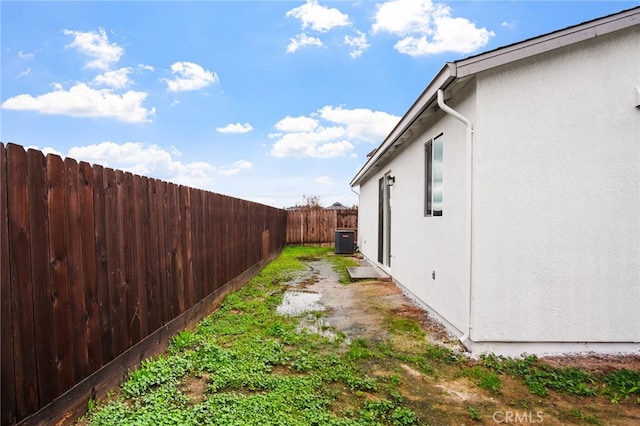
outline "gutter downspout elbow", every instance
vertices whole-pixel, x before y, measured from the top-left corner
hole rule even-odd
[[[471,323],[472,315],[473,290],[472,271],[472,188],[473,132],[473,126],[470,120],[449,106],[444,103],[444,93],[442,89],[438,89],[437,94],[437,103],[440,109],[463,123],[466,128],[466,168],[468,175],[465,183],[467,198],[468,218],[466,234],[467,239],[466,244],[469,251],[468,257],[469,273],[469,300],[468,325],[467,329],[459,339],[459,340],[468,351],[472,351],[469,342],[472,327]]]
[[[444,93],[442,89],[438,89],[437,94],[437,103],[440,108],[445,112],[453,116],[460,121],[464,123],[467,128],[467,131],[473,132],[472,125],[471,121],[449,106],[444,103]]]

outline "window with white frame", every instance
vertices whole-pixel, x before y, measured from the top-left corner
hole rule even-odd
[[[443,136],[442,134],[429,141],[425,145],[425,191],[424,216],[443,216]]]

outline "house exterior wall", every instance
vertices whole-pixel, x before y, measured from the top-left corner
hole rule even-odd
[[[372,262],[376,264],[377,254],[378,224],[377,211],[378,213],[378,194],[377,181],[383,174],[379,174],[363,183],[359,188],[358,217],[358,222],[357,243],[359,252]]]
[[[472,258],[473,272],[472,340],[476,342],[640,342],[640,114],[634,91],[640,84],[640,27],[636,26],[490,70],[477,76],[477,115],[475,119]]]
[[[378,179],[388,172],[396,178],[392,190],[391,239],[391,267],[379,265],[392,275],[393,279],[450,327],[461,334],[466,332],[468,325],[469,303],[469,251],[465,233],[468,214],[465,193],[466,128],[462,123],[451,117],[440,112],[421,128],[413,142],[404,142],[407,148],[360,186],[359,227],[359,249],[371,261],[377,264],[378,213]],[[424,217],[424,144],[443,133],[444,190],[443,195],[444,212],[442,217]],[[473,85],[469,85],[460,98],[465,100],[460,104],[451,104],[462,113],[473,117],[474,102]],[[431,277],[435,271],[435,280]]]

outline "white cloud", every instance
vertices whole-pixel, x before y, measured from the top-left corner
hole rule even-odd
[[[180,101],[176,99],[175,100],[174,99],[170,105],[170,107],[174,107],[180,104]]]
[[[342,141],[327,143],[317,146],[316,156],[320,158],[332,158],[341,156],[345,156],[353,150],[353,145],[349,142],[343,139]]]
[[[206,87],[219,81],[218,75],[216,73],[206,70],[200,65],[190,62],[177,62],[171,65],[171,71],[176,77],[172,80],[164,79],[168,86],[168,90],[173,92],[198,90]]]
[[[303,47],[312,46],[324,47],[323,42],[319,38],[307,36],[306,34],[302,33],[294,37],[295,38],[290,38],[290,42],[286,49],[287,53],[294,53],[299,49]]]
[[[362,55],[362,54],[369,46],[367,39],[365,34],[361,32],[356,30],[357,36],[351,37],[353,36],[345,35],[344,39],[344,43],[351,48],[350,55],[352,58],[356,58]]]
[[[64,155],[58,151],[51,147],[45,147],[41,149],[37,146],[26,146],[25,148],[26,150],[31,149],[38,150],[42,152],[45,156],[49,154],[58,155],[56,156],[64,157]]]
[[[333,179],[332,179],[328,176],[320,176],[312,180],[316,183],[323,185],[329,186],[333,186],[335,183]]]
[[[345,134],[344,128],[336,127],[319,127],[310,132],[295,132],[278,135],[278,140],[274,143],[270,152],[274,157],[283,158],[287,157],[300,158],[329,158],[346,155],[353,149],[353,145],[349,142],[340,138]]]
[[[172,155],[176,156],[175,147],[171,153],[156,145],[150,145],[139,142],[128,142],[120,144],[108,141],[97,144],[74,147],[69,150],[68,156],[80,161],[84,161],[129,172],[189,186],[207,189],[213,184],[211,177],[217,170],[214,166],[205,162],[197,162],[185,163],[175,160]]]
[[[252,169],[253,164],[246,160],[239,160],[231,165],[218,167],[205,162],[197,162],[185,163],[176,159],[182,155],[173,145],[169,151],[157,145],[134,142],[118,143],[107,141],[102,143],[72,147],[66,155],[79,161],[83,161],[133,173],[193,187],[209,189],[213,186],[212,176],[218,175],[233,176],[243,171]]]
[[[224,127],[217,127],[216,130],[217,132],[226,134],[231,133],[235,134],[238,133],[247,133],[253,130],[252,126],[248,123],[243,124],[239,123],[234,124],[229,124]]]
[[[314,158],[330,158],[352,154],[354,143],[363,142],[380,142],[392,129],[400,118],[384,112],[362,109],[355,109],[351,110],[340,107],[326,106],[308,116],[292,117],[288,116],[277,122],[274,126],[278,132],[269,135],[269,137],[277,140],[273,143],[270,153],[273,157]]]
[[[94,59],[86,64],[86,68],[93,68],[105,70],[110,69],[113,64],[117,63],[124,52],[122,48],[115,43],[110,43],[104,29],[100,28],[97,32],[86,32],[66,30],[63,31],[64,35],[69,35],[74,37],[73,41],[65,46],[65,48],[72,48]]]
[[[32,59],[36,56],[35,55],[34,53],[24,53],[22,50],[18,52],[18,57],[23,60]]]
[[[495,34],[485,28],[477,28],[474,23],[465,18],[452,17],[452,8],[442,3],[435,3],[430,0],[392,0],[377,6],[374,22],[371,29],[372,33],[385,32],[402,37],[393,47],[400,52],[412,56],[417,56],[447,52],[470,53],[486,45],[491,37]]]
[[[503,21],[501,24],[501,26],[509,29],[514,29],[517,25],[517,21]]]
[[[27,76],[31,74],[31,69],[29,66],[27,69],[21,72],[17,75],[17,78],[19,78]]]
[[[131,84],[131,80],[129,79],[129,75],[133,70],[130,68],[119,68],[121,69],[106,72],[95,77],[94,79],[94,83],[101,85],[110,87],[116,89],[121,89],[126,87]]]
[[[312,131],[318,127],[319,123],[317,119],[312,118],[304,116],[300,116],[296,117],[286,116],[286,117],[277,122],[274,127],[279,131],[284,132],[308,132]]]
[[[393,0],[378,5],[374,19],[374,23],[371,28],[373,33],[382,32],[386,32],[402,36],[415,32],[429,32],[431,23],[431,15],[439,9],[446,8],[446,4],[434,5],[431,0]]]
[[[349,26],[350,24],[348,15],[344,14],[335,8],[331,8],[319,5],[317,0],[307,0],[306,3],[287,12],[285,16],[297,18],[301,21],[302,29],[310,28],[315,31],[321,32],[325,32],[334,28],[339,27]]]
[[[139,64],[138,63],[138,68],[144,70],[153,72],[154,71],[154,67],[149,65]]]
[[[325,120],[342,125],[345,128],[347,137],[352,139],[375,143],[381,142],[383,138],[387,136],[400,119],[400,117],[380,111],[374,111],[367,109],[344,109],[340,107],[325,106],[318,111],[320,116]]]
[[[232,166],[226,166],[220,167],[217,173],[221,175],[230,176],[236,175],[242,171],[252,169],[253,165],[248,161],[244,160],[240,160],[235,162]]]
[[[5,100],[2,104],[3,109],[13,110],[36,111],[44,114],[65,115],[76,117],[97,117],[114,118],[121,121],[134,123],[139,122],[149,122],[155,113],[155,107],[150,110],[141,105],[148,95],[146,92],[128,91],[122,95],[112,93],[111,89],[93,89],[83,83],[79,83],[65,91],[60,84],[54,84],[54,91],[38,96],[23,94]]]

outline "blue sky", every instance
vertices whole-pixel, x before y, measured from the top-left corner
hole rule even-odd
[[[279,207],[303,203],[303,195],[319,197],[325,207],[337,201],[349,206],[357,204],[358,197],[347,185],[366,160],[366,154],[377,147],[445,63],[640,5],[640,1],[589,1],[457,1],[403,0],[381,1],[304,1],[56,2],[0,1],[1,37],[0,140],[86,161]]]

